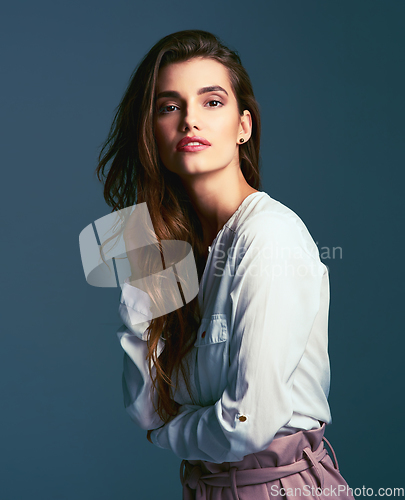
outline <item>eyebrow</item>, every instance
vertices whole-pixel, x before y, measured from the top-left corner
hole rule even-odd
[[[220,86],[216,85],[212,86],[209,86],[200,88],[197,92],[197,95],[201,95],[205,93],[214,92],[216,91],[220,91],[224,92],[228,97],[228,94],[226,90]],[[165,92],[161,92],[157,95],[155,100],[157,100],[162,97],[172,97],[179,98],[180,94],[176,91],[163,91]]]

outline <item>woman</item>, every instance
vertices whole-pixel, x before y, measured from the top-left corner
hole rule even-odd
[[[318,250],[303,222],[294,212],[261,190],[259,170],[260,116],[250,81],[237,54],[223,45],[212,33],[190,29],[164,37],[149,51],[138,67],[119,106],[110,134],[102,151],[97,173],[105,175],[105,199],[115,210],[146,202],[151,224],[128,224],[124,236],[127,250],[137,248],[139,253],[127,252],[132,274],[122,287],[119,311],[124,324],[117,333],[125,353],[123,378],[124,404],[132,419],[146,431],[148,439],[158,447],[167,448],[183,459],[181,470],[184,499],[260,499],[293,497],[326,498],[338,493],[341,499],[354,497],[323,445],[324,428],[331,420],[327,398],[329,390],[329,363],[327,349],[329,286],[327,267],[320,261]],[[198,295],[180,306],[164,314],[152,314],[153,308],[164,303],[161,286],[141,286],[141,276],[152,276],[160,257],[165,258],[162,245],[166,240],[187,242],[193,250],[199,282]],[[139,242],[140,234],[152,224],[158,252],[152,257]],[[165,270],[175,269],[173,258],[163,266]],[[177,272],[176,277],[187,290],[187,280]],[[107,177],[103,172],[111,161]]]

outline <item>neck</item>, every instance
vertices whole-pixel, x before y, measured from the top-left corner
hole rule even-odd
[[[213,173],[209,176],[193,176],[193,182],[183,183],[203,228],[203,242],[205,249],[211,244],[228,219],[232,216],[243,201],[247,196],[257,191],[247,183],[240,169],[238,169],[238,174],[232,178],[228,176],[221,176],[221,171]]]

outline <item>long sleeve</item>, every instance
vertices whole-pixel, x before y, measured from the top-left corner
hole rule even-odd
[[[124,352],[122,383],[125,407],[132,420],[142,428],[147,430],[159,427],[164,423],[154,409],[151,397],[152,384],[146,357],[147,353],[146,330],[149,326],[151,317],[149,296],[141,290],[130,285],[127,282],[123,284],[119,307],[119,314],[123,324],[116,333]],[[163,340],[159,340],[158,357],[163,349]],[[153,395],[156,403],[156,396],[153,390]],[[154,366],[152,372],[154,376]]]
[[[152,442],[162,448],[171,449],[178,457],[190,460],[202,460],[218,463],[242,460],[245,455],[263,450],[270,444],[278,430],[289,422],[293,414],[293,389],[295,372],[304,354],[311,330],[319,310],[322,276],[326,267],[320,261],[316,250],[308,245],[308,236],[294,219],[279,215],[260,214],[249,222],[249,228],[241,229],[234,248],[234,272],[230,289],[232,312],[229,328],[231,333],[227,385],[220,399],[214,405],[203,407],[184,404],[175,418],[151,434]]]

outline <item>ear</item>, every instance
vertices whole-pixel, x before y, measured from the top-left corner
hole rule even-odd
[[[240,119],[240,124],[238,138],[238,144],[241,144],[239,139],[243,138],[243,144],[247,142],[251,136],[252,130],[252,119],[251,114],[248,110],[244,110],[243,114]]]

